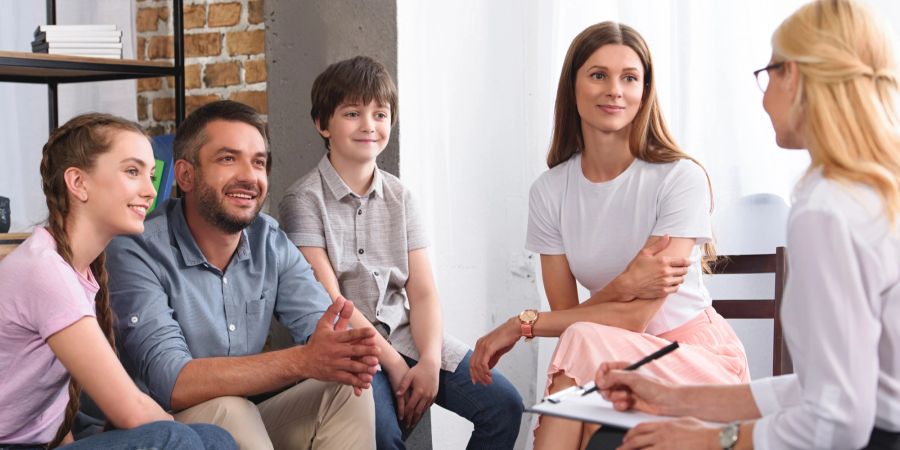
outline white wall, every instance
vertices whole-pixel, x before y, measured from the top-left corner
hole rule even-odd
[[[45,85],[0,83],[0,175],[0,195],[11,198],[12,232],[27,231],[46,220],[46,206],[40,183],[39,168],[42,147],[48,135],[47,89]],[[58,99],[59,124],[80,113],[92,111],[107,112],[136,120],[136,83],[132,80],[60,85]],[[117,24],[124,32],[123,40],[126,58],[133,57],[133,24],[134,18],[132,1],[110,0],[69,0],[57,2],[57,20],[58,24],[101,23]],[[34,29],[47,21],[43,1],[0,0],[0,50],[30,52]]]
[[[791,188],[809,161],[805,154],[778,149],[751,72],[768,63],[770,34],[802,1],[771,0],[724,2],[712,0],[660,1],[575,0],[563,2],[520,0],[425,2],[399,0],[398,9],[401,169],[403,181],[422,201],[433,241],[432,255],[444,307],[446,329],[473,345],[477,338],[522,309],[539,305],[548,310],[535,257],[523,250],[527,217],[527,198],[530,184],[543,170],[551,130],[553,102],[562,60],[571,39],[586,26],[605,20],[617,20],[633,26],[644,35],[653,53],[661,105],[678,142],[706,165],[712,177],[717,205],[716,228],[740,237],[721,239],[720,252],[769,252],[783,241],[783,214],[776,212],[751,234],[762,239],[746,240],[740,217],[753,216],[753,194],[768,193],[769,211],[789,203]],[[518,344],[498,367],[513,379],[528,405],[544,388],[544,372],[555,342],[543,339],[535,356],[535,344]],[[759,376],[771,373],[771,327],[770,323],[737,324],[750,354],[752,374]],[[435,449],[464,448],[471,427],[463,420],[433,408]],[[873,7],[900,31],[900,3],[890,0],[872,0]],[[748,284],[759,295],[771,295],[771,278],[755,279]],[[525,426],[517,448],[523,448],[531,426]]]

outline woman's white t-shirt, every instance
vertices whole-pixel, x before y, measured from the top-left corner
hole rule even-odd
[[[657,335],[673,329],[693,318],[711,305],[712,301],[702,281],[701,258],[701,245],[712,240],[710,217],[710,192],[706,174],[698,164],[685,159],[670,163],[650,163],[637,159],[620,175],[607,182],[593,183],[583,175],[580,151],[566,161],[543,173],[533,184],[530,191],[529,214],[526,248],[537,253],[549,255],[565,255],[574,277],[593,294],[602,289],[621,273],[643,247],[649,237],[668,235],[672,237],[697,239],[691,254],[692,263],[683,283],[676,293],[669,295],[646,329],[647,333]]]

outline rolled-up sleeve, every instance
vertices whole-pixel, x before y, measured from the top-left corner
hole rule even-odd
[[[279,230],[275,230],[271,248],[277,254],[278,268],[279,272],[276,303],[274,311],[277,319],[280,323],[289,329],[295,343],[304,344],[313,332],[318,321],[331,303],[330,297],[314,276],[311,267],[302,255],[298,248],[291,243],[286,234]]]
[[[166,409],[171,409],[171,395],[180,372],[192,357],[181,328],[175,318],[166,292],[161,281],[164,275],[143,244],[143,237],[129,237],[115,238],[107,249],[107,261],[111,306],[116,317],[117,344],[121,359],[132,377],[138,378],[146,387],[149,395]]]

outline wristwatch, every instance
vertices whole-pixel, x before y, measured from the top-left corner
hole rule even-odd
[[[533,326],[539,317],[538,311],[534,309],[526,309],[518,315],[519,322],[520,320],[521,333],[526,339],[526,341],[530,341],[534,337],[533,330]]]
[[[720,430],[719,437],[719,445],[724,450],[733,450],[738,439],[738,435],[740,426],[740,422],[732,422]]]

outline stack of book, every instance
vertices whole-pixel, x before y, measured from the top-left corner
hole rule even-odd
[[[35,31],[32,46],[33,53],[40,53],[120,59],[122,58],[122,31],[115,25],[41,25]]]

